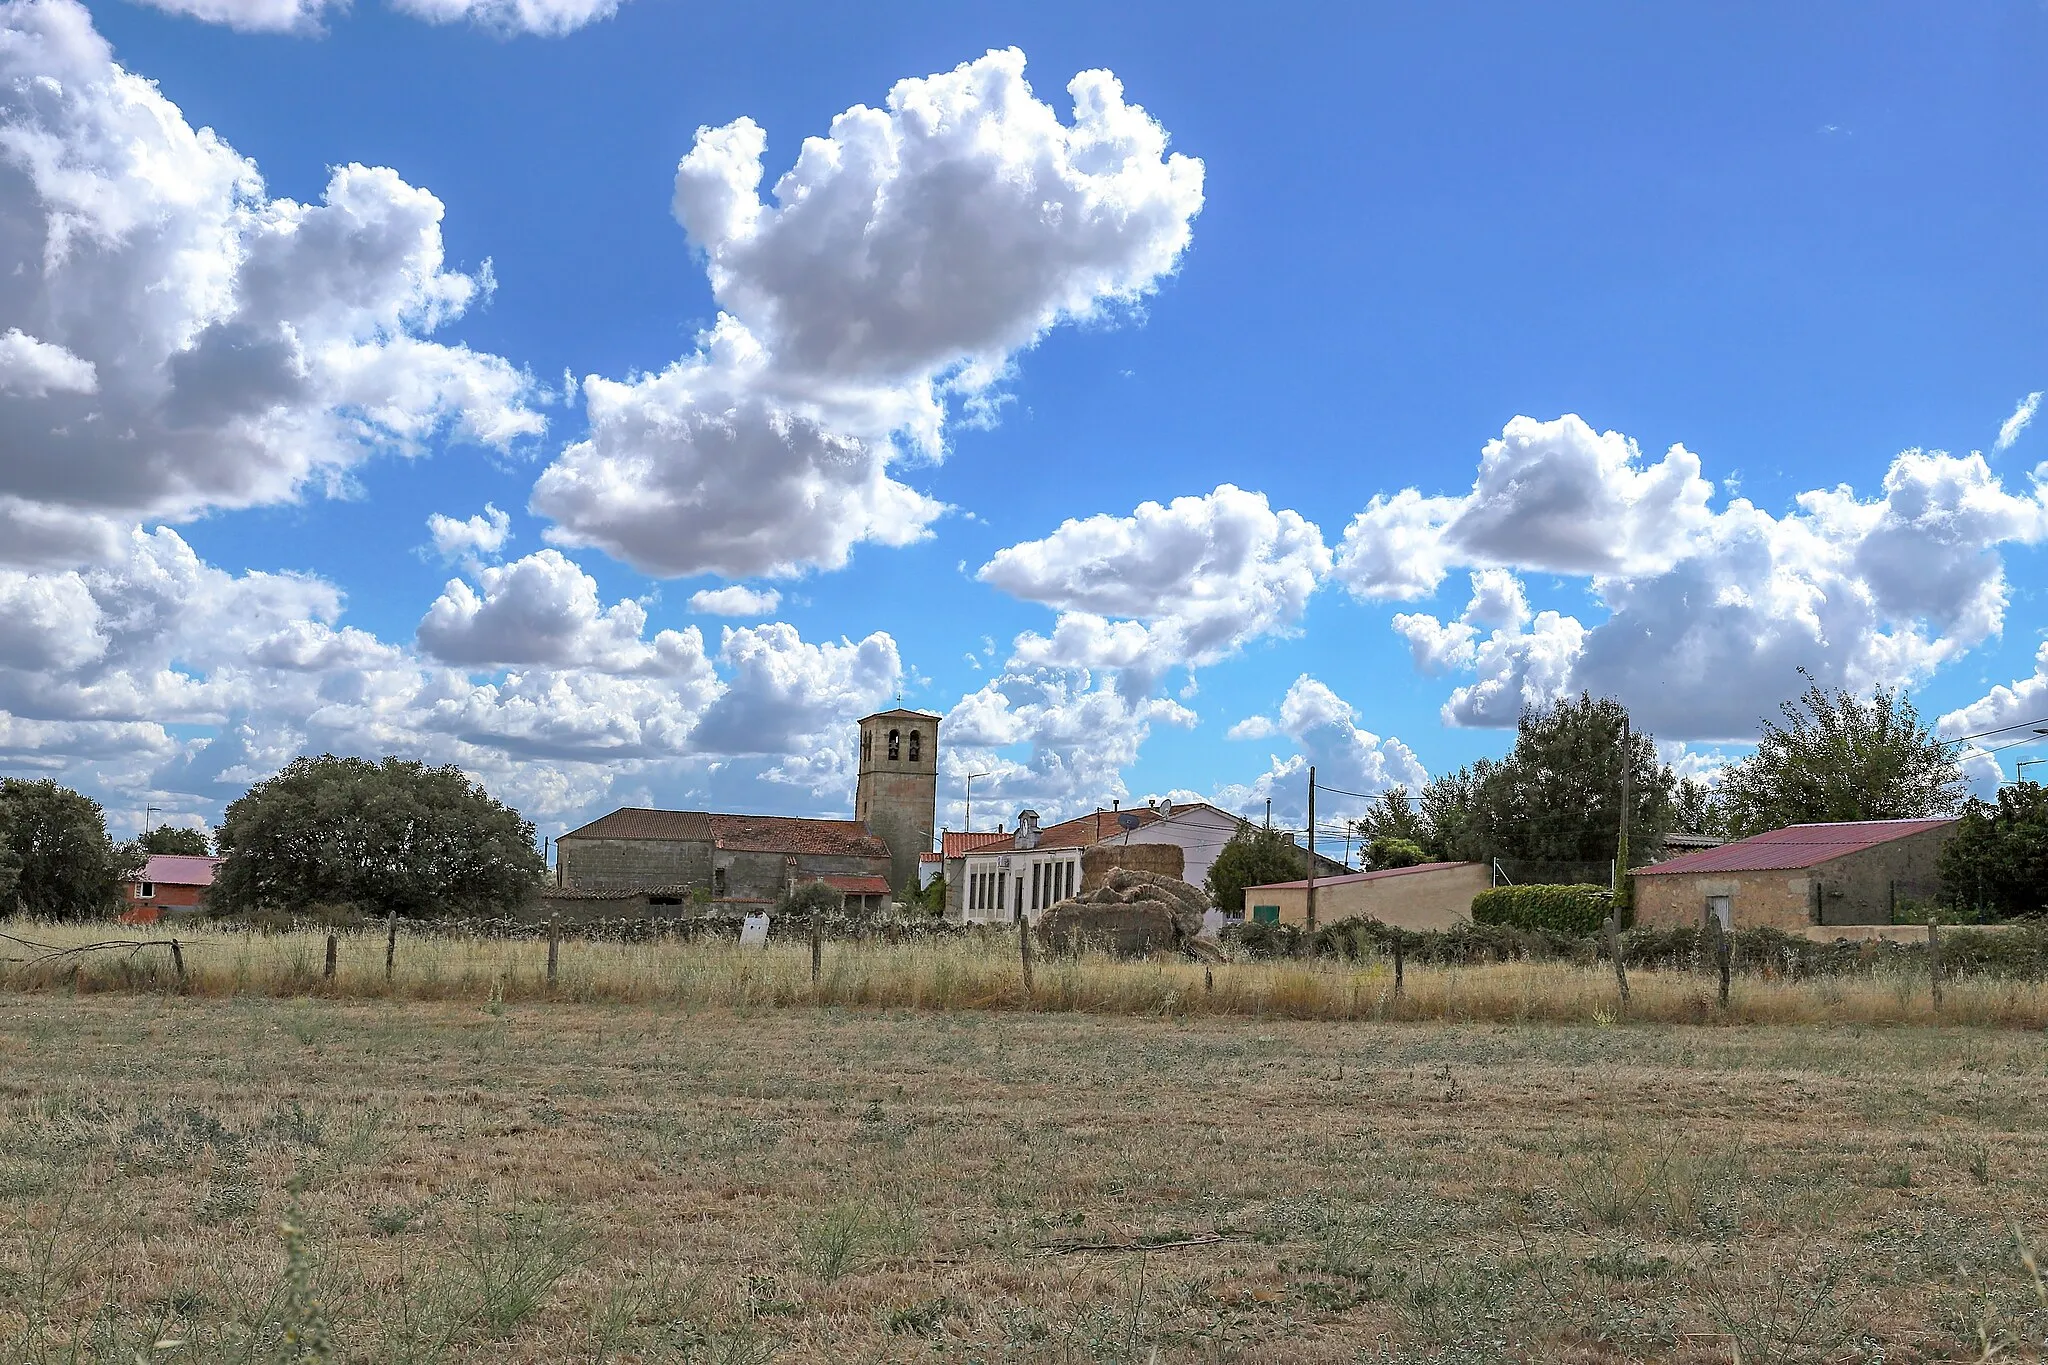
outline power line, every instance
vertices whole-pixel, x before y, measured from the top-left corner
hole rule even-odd
[[[1965,741],[1988,736],[2002,734],[2016,730],[2037,727],[2048,727],[2048,716],[2032,720],[1956,737],[1958,741]]]

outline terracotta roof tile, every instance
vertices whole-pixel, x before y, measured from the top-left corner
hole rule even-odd
[[[832,874],[819,878],[827,885],[848,895],[890,895],[891,888],[885,878],[873,875]]]
[[[961,832],[947,831],[943,834],[942,845],[944,859],[949,860],[964,857],[967,853],[999,844],[1006,846],[1012,837],[1010,833],[999,831],[977,832]]]
[[[640,839],[708,842],[725,851],[877,857],[888,857],[887,845],[858,821],[623,808],[562,836],[566,839]]]
[[[1803,869],[1893,841],[1955,824],[1954,819],[1932,819],[1868,821],[1795,825],[1631,870],[1634,876]]]

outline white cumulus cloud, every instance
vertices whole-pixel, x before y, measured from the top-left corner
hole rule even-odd
[[[1754,735],[1758,718],[1801,687],[1799,671],[1854,688],[1913,681],[2001,630],[2009,592],[1998,547],[2048,538],[2048,503],[2039,487],[2027,495],[2007,491],[1982,457],[1909,450],[1893,458],[1875,498],[1845,486],[1802,493],[1782,516],[1738,498],[1712,509],[1697,457],[1676,446],[1654,466],[1639,461],[1633,443],[1613,432],[1599,437],[1575,417],[1544,424],[1520,417],[1486,451],[1471,495],[1427,499],[1413,490],[1369,505],[1348,531],[1336,575],[1360,597],[1416,597],[1432,593],[1449,567],[1469,565],[1580,577],[1606,615],[1589,623],[1554,610],[1530,614],[1525,591],[1475,577],[1473,602],[1456,622],[1411,612],[1394,621],[1425,671],[1470,670],[1476,680],[1453,691],[1444,716],[1456,724],[1511,725],[1522,706],[1582,690],[1620,697],[1658,735],[1676,739],[1740,739]],[[1403,506],[1430,508],[1428,517],[1392,515]],[[1385,553],[1398,540],[1407,559]]]
[[[1145,669],[1151,675],[1170,665],[1205,665],[1230,656],[1258,636],[1293,632],[1332,560],[1317,526],[1291,510],[1272,510],[1265,495],[1224,484],[1209,494],[1141,504],[1129,518],[1100,515],[1068,520],[1047,537],[1002,549],[976,574],[980,580],[1025,600],[1043,603],[1060,612],[1051,637],[1028,633],[1017,640],[1016,657],[1021,663]]]
[[[623,0],[389,0],[393,8],[437,24],[466,20],[496,31],[558,36],[614,14]],[[349,0],[139,0],[163,11],[248,32],[317,33],[327,13],[347,11]]]
[[[559,544],[597,546],[651,573],[783,576],[843,566],[857,544],[909,545],[946,509],[894,475],[907,457],[939,458],[953,401],[983,413],[1012,356],[1059,323],[1136,302],[1177,265],[1202,202],[1202,163],[1166,150],[1167,134],[1106,72],[1084,72],[1070,83],[1072,121],[1064,122],[1026,84],[1021,51],[994,51],[951,72],[898,83],[881,110],[858,105],[835,118],[827,136],[810,138],[763,201],[765,132],[749,119],[701,130],[676,171],[674,213],[704,258],[721,314],[692,353],[658,374],[585,383],[591,431],[543,473],[532,499]]]
[[[1369,797],[1398,784],[1415,790],[1428,782],[1428,774],[1410,748],[1398,738],[1384,738],[1357,725],[1357,710],[1322,682],[1304,673],[1290,686],[1280,705],[1277,721],[1268,720],[1262,730],[1264,736],[1284,735],[1295,743],[1291,753],[1273,755],[1267,772],[1248,784],[1230,784],[1217,789],[1215,804],[1248,816],[1262,813],[1270,798],[1276,820],[1298,825],[1306,820],[1308,768],[1315,765],[1317,784],[1340,791],[1318,796],[1318,822],[1357,812],[1365,802],[1351,792]]]
[[[780,607],[781,595],[776,589],[755,589],[740,585],[731,585],[723,588],[700,590],[688,599],[688,608],[697,614],[728,616],[765,616],[773,613]]]
[[[0,557],[18,563],[106,554],[126,522],[285,501],[307,486],[324,486],[373,451],[417,452],[442,432],[498,448],[543,430],[528,377],[500,358],[425,339],[476,301],[484,280],[445,269],[440,201],[384,168],[336,167],[318,204],[268,197],[256,167],[210,130],[194,130],[154,85],[117,65],[86,10],[71,0],[14,0],[0,6],[0,313],[11,325],[0,341],[0,430],[7,431],[7,459],[0,462]]]
[[[430,515],[427,525],[435,549],[445,559],[494,555],[503,548],[510,536],[510,515],[488,503],[483,512],[461,520],[439,513]]]

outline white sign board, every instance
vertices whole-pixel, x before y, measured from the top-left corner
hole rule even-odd
[[[766,912],[746,915],[741,929],[740,942],[742,946],[765,946],[768,940],[770,917]]]

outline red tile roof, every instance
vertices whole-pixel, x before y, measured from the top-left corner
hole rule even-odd
[[[165,885],[207,887],[213,883],[221,858],[190,855],[149,855],[143,870],[135,880]]]
[[[1448,861],[1423,864],[1406,867],[1353,873],[1316,878],[1316,886],[1323,887],[1370,882],[1423,873],[1470,867],[1484,867],[1484,864]],[[1280,883],[1268,884],[1245,890],[1305,889],[1309,883],[1305,879]]]
[[[943,856],[940,852],[928,850],[920,853],[919,860],[921,864],[935,864],[943,861]]]
[[[1643,876],[1802,869],[1956,823],[1952,818],[1846,822],[1796,825],[1633,869],[1632,875]]]
[[[820,878],[825,884],[847,895],[890,895],[891,888],[885,878],[873,875],[832,874]]]
[[[566,839],[644,839],[710,843],[725,851],[888,857],[887,845],[858,821],[623,808],[562,836]]]
[[[1155,823],[1161,818],[1156,810],[1140,806],[1124,811],[1100,810],[1041,829],[1036,847],[1041,849],[1054,848],[1087,847],[1112,839],[1125,832],[1119,821],[1119,815],[1131,815],[1137,817],[1139,828]],[[1006,851],[1015,850],[1015,835],[1011,834],[1003,846]]]
[[[964,857],[967,853],[999,844],[1007,847],[1013,835],[1001,831],[979,832],[958,832],[948,831],[943,834],[942,845],[944,859],[949,860]]]

